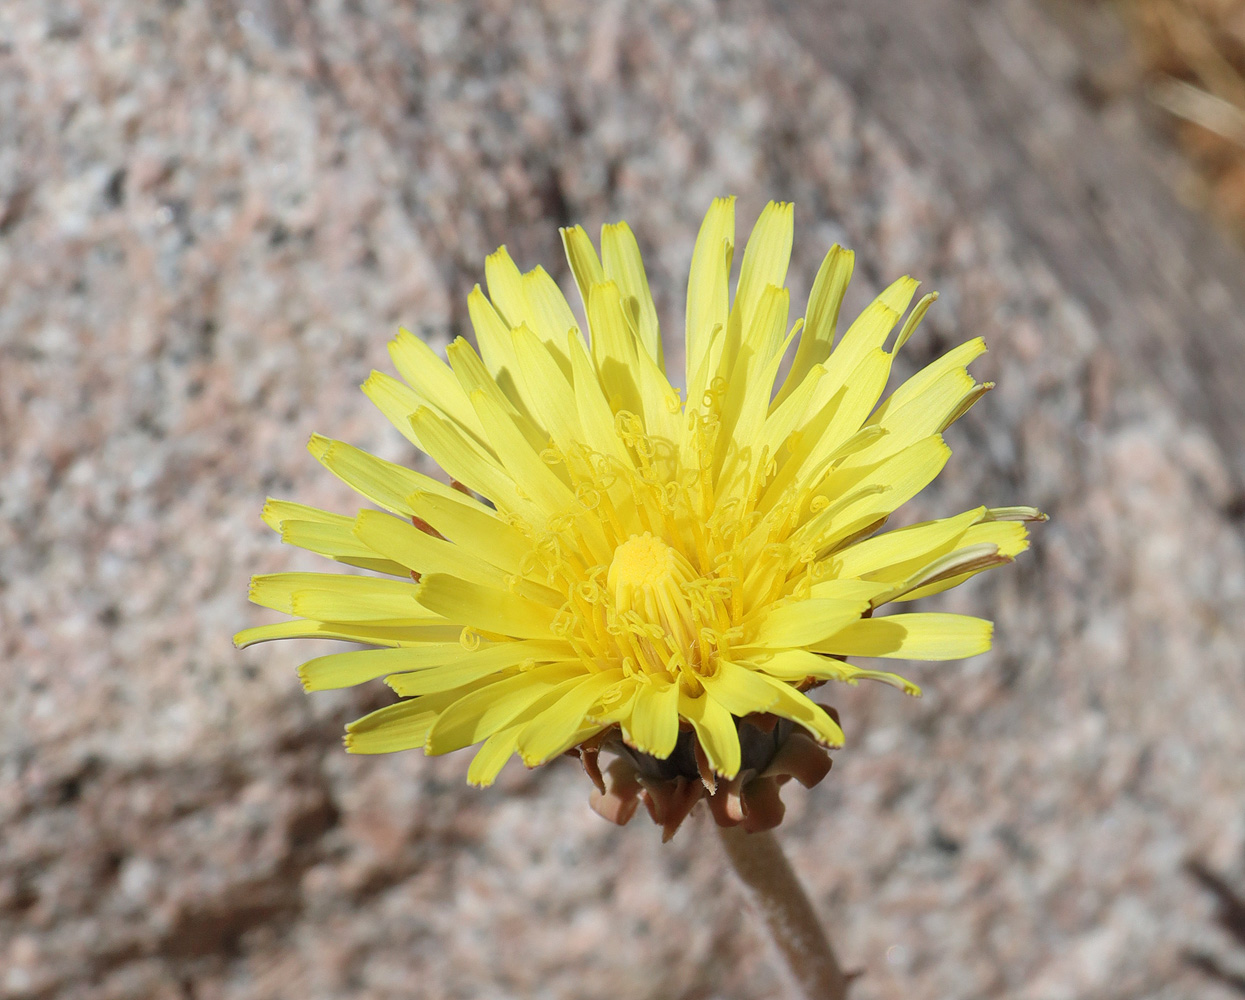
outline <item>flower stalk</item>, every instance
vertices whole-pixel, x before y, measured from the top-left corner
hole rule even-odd
[[[841,969],[827,934],[772,831],[748,833],[740,826],[718,826],[717,830],[726,854],[750,901],[762,919],[774,944],[782,956],[802,1000],[846,1000],[849,978]]]

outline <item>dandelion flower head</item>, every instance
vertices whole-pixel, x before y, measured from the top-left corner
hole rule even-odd
[[[944,660],[972,656],[991,647],[991,622],[956,614],[876,611],[947,589],[1024,551],[1033,508],[986,508],[880,533],[890,515],[938,476],[950,454],[942,433],[989,389],[966,371],[986,347],[978,337],[955,348],[883,397],[895,358],[937,296],[928,294],[910,310],[918,282],[905,276],[889,286],[836,338],[840,306],[854,265],[851,251],[832,247],[815,278],[804,316],[792,324],[786,278],[793,238],[793,206],[771,202],[762,213],[745,247],[733,297],[734,199],[714,200],[695,242],[687,291],[684,398],[667,375],[657,315],[636,240],[625,223],[603,227],[599,252],[581,226],[561,231],[587,322],[583,325],[544,268],[521,273],[503,246],[485,261],[488,295],[477,285],[467,300],[479,352],[461,336],[448,346],[445,359],[405,330],[389,346],[399,378],[374,371],[362,389],[399,431],[448,475],[450,484],[316,434],[308,445],[315,459],[377,506],[349,516],[270,499],[263,517],[287,542],[360,569],[365,573],[281,573],[253,578],[250,599],[294,618],[239,632],[238,645],[294,636],[345,639],[372,647],[314,658],[299,669],[311,692],[383,679],[401,699],[349,725],[345,745],[354,753],[379,753],[415,748],[437,755],[479,743],[467,780],[488,786],[514,753],[530,768],[578,747],[612,818],[630,815],[625,785],[644,786],[650,810],[677,811],[722,783],[736,791],[726,822],[749,811],[740,783],[778,770],[814,782],[825,770],[814,759],[844,741],[837,717],[807,695],[825,681],[879,680],[917,695],[917,686],[895,674],[849,664],[848,657]],[[594,759],[602,746],[620,752],[630,763],[603,778]]]

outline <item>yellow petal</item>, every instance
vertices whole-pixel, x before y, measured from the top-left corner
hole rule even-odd
[[[522,638],[555,638],[550,628],[556,609],[526,599],[511,593],[470,582],[449,575],[435,573],[424,576],[418,588],[421,605],[452,621],[485,631]]]
[[[452,651],[440,662],[414,663],[405,667],[395,658],[394,670],[411,672],[391,673],[385,682],[400,696],[421,696],[451,690],[490,676],[498,675],[512,667],[528,664],[577,661],[578,655],[565,643],[520,641],[496,643],[469,652],[460,645],[457,652]]]
[[[461,626],[444,625],[378,626],[368,623],[328,623],[297,619],[244,629],[232,637],[236,647],[242,649],[254,644],[286,638],[320,638],[364,643],[376,646],[394,647],[419,644],[425,642],[456,642],[461,632]]]
[[[850,326],[825,363],[830,384],[836,386],[842,384],[865,356],[871,351],[882,348],[887,338],[914,295],[919,283],[906,276],[894,282],[875,299]]]
[[[361,387],[363,391],[373,403],[405,438],[417,447],[422,446],[409,420],[410,414],[426,403],[413,389],[393,377],[378,371],[372,371]]]
[[[603,226],[601,235],[602,261],[605,279],[614,282],[619,289],[624,303],[633,314],[639,341],[646,353],[660,365],[663,355],[656,310],[636,239],[626,222]]]
[[[887,428],[888,434],[883,440],[893,451],[930,434],[942,432],[949,425],[951,415],[957,413],[966,398],[976,393],[980,386],[963,368],[952,370],[930,385],[922,395],[896,409],[891,410],[877,424]],[[867,451],[854,456],[850,461],[854,464],[867,464],[871,457]]]
[[[539,451],[547,446],[549,435],[531,415],[534,411],[525,400],[530,400],[530,396],[521,393],[518,401],[495,380],[485,364],[467,341],[460,337],[452,342],[446,350],[454,373],[461,385],[469,402],[471,392],[482,389],[514,423],[532,448]],[[518,363],[515,359],[509,372],[515,376],[515,385],[525,382],[518,374]],[[487,440],[475,411],[475,424],[481,428],[479,440],[483,443]],[[505,335],[513,350],[513,336],[508,330]]]
[[[779,344],[764,363],[754,367],[762,359],[751,357],[754,350],[768,351],[769,347],[746,344],[741,353],[738,376],[728,391],[721,412],[721,434],[717,455],[720,469],[718,503],[728,497],[741,495],[753,478],[752,473],[760,458],[757,443],[768,412],[773,382],[787,345],[792,338],[788,337],[787,341]],[[756,326],[771,323],[771,331],[781,335],[785,327],[787,292],[770,286],[768,290],[779,294],[766,296]]]
[[[279,531],[283,542],[320,554],[349,565],[397,576],[407,576],[406,568],[391,560],[381,557],[353,535],[354,519],[348,516],[335,514],[294,503],[269,500],[264,507],[264,521]]]
[[[574,396],[571,384],[569,358],[566,375],[552,355],[547,345],[525,326],[519,326],[512,333],[520,375],[535,409],[535,416],[546,432],[546,441],[550,436],[563,454],[571,453],[582,436],[576,413]],[[568,340],[568,335],[563,333],[560,343],[564,345]],[[569,340],[580,340],[576,335],[571,334]]]
[[[716,773],[728,779],[735,777],[741,765],[741,751],[736,724],[730,712],[708,693],[693,698],[681,690],[679,704],[680,715],[691,723],[710,765]]]
[[[425,491],[454,502],[466,502],[467,498],[450,487],[416,471],[385,461],[346,443],[315,434],[308,442],[308,450],[326,468],[349,486],[378,505],[392,512],[408,517],[414,514],[406,498],[416,491]]]
[[[715,675],[703,679],[709,695],[735,716],[741,717],[753,712],[770,712],[792,720],[807,729],[818,741],[830,746],[840,746],[844,743],[841,729],[825,711],[789,685],[765,674],[730,661],[723,661]]]
[[[875,349],[867,354],[852,374],[847,384],[836,389],[832,396],[825,396],[830,383],[828,375],[823,375],[817,384],[810,407],[816,409],[803,422],[797,421],[794,431],[799,440],[763,493],[759,508],[767,511],[792,485],[810,481],[815,482],[857,432],[884,389],[890,370],[891,356],[881,349]],[[825,402],[816,402],[824,396]]]
[[[292,614],[307,618],[330,622],[368,622],[392,624],[440,623],[443,619],[424,608],[405,591],[388,591],[377,585],[388,584],[406,586],[396,581],[342,576],[320,588],[309,588],[295,591],[291,596]],[[364,580],[369,586],[345,586],[340,581]]]
[[[734,246],[734,197],[714,199],[702,223],[693,252],[688,285],[686,317],[686,384],[690,387],[709,347],[711,335],[715,328],[725,329],[729,310],[729,278]]]
[[[399,577],[407,576],[407,569],[399,563],[379,555],[352,534],[353,519],[346,518],[347,524],[329,524],[318,521],[287,520],[282,523],[281,540],[285,543],[326,556],[344,564]]]
[[[861,620],[842,630],[826,641],[815,645],[815,650],[843,656],[890,657],[910,659],[949,660],[973,656],[988,651],[991,647],[993,626],[991,622],[980,618],[945,613],[916,613]]]
[[[603,393],[595,371],[586,351],[576,338],[569,337],[567,350],[572,363],[574,383],[573,396],[575,409],[578,415],[583,443],[599,454],[614,458],[625,468],[634,467],[630,456],[616,431],[614,417]]]
[[[819,552],[826,552],[838,542],[848,538],[856,531],[878,519],[883,519],[915,496],[933,480],[945,465],[951,453],[938,434],[910,446],[869,473],[868,480],[880,489],[861,488],[859,498],[840,508],[831,507],[822,515],[816,516],[799,529],[795,536],[801,544],[811,546]],[[839,492],[833,473],[824,487],[830,496]]]
[[[604,694],[623,679],[622,669],[612,669],[587,676],[575,682],[551,704],[530,720],[518,734],[516,745],[525,765],[531,767],[538,766],[566,750],[582,727],[585,715]]]
[[[522,283],[528,306],[528,310],[521,322],[527,324],[542,340],[565,376],[569,378],[570,368],[562,348],[569,331],[578,331],[578,325],[573,313],[559,287],[543,267],[538,266],[522,276]],[[512,329],[522,324],[511,321]]]
[[[808,596],[812,598],[831,599],[843,601],[872,603],[874,599],[888,592],[892,587],[891,583],[847,578],[824,580],[813,585],[810,589]]]
[[[901,396],[898,390],[870,417],[869,423],[883,428],[888,432],[872,445],[850,457],[844,465],[865,465],[878,461],[916,441],[931,434],[942,432],[964,413],[991,387],[992,383],[979,384],[962,365],[945,368],[937,377],[925,378],[923,373],[914,378],[922,378],[922,387],[918,392]]]
[[[585,310],[587,312],[591,288],[596,284],[603,282],[605,278],[601,262],[589,236],[581,225],[559,229],[568,262],[580,293]]]
[[[476,284],[468,299],[469,316],[476,336],[481,358],[500,389],[520,413],[530,417],[532,412],[522,388],[518,385],[517,366],[509,326]]]
[[[642,412],[647,432],[652,439],[666,441],[672,446],[678,442],[683,421],[682,406],[678,392],[671,385],[663,367],[644,352],[640,352],[636,362],[635,375],[642,402]]]
[[[761,620],[756,636],[747,648],[760,647],[773,648],[803,646],[825,639],[859,618],[870,607],[869,600],[839,600],[828,598],[811,598],[803,601],[796,601],[770,609]]]
[[[825,711],[786,683],[737,663],[723,662],[717,674],[705,681],[706,690],[735,716],[744,716],[751,712],[766,711],[794,721],[806,728],[819,741],[830,746],[840,746],[844,743],[841,729]]]
[[[261,519],[272,529],[279,532],[282,522],[286,520],[319,521],[326,523],[336,523],[345,516],[294,502],[277,500],[270,497],[266,501],[261,513]]]
[[[832,574],[837,577],[869,577],[899,583],[932,559],[950,550],[969,528],[985,516],[986,508],[980,507],[955,516],[916,524],[896,530],[883,533],[856,543],[835,553]]]
[[[853,371],[848,384],[823,431],[816,447],[812,451],[806,468],[816,469],[819,463],[827,459],[861,428],[883,391],[890,374],[892,356],[879,348],[867,352]],[[825,395],[835,380],[828,374],[818,386],[818,395]],[[804,433],[811,433],[811,428],[804,428]]]
[[[515,425],[493,400],[480,391],[475,391],[471,397],[488,435],[490,443],[498,454],[506,472],[511,478],[520,498],[527,497],[549,518],[570,508],[575,496],[521,435]],[[490,497],[499,503],[511,501],[508,497]]]
[[[640,751],[665,760],[673,750],[678,737],[680,682],[666,683],[655,681],[638,687],[629,722],[624,725],[624,737],[629,744]]]
[[[428,731],[439,715],[437,710],[424,699],[399,702],[376,711],[350,724],[345,740],[347,751],[358,754],[380,754],[422,747],[425,743]],[[447,703],[451,699],[441,696]]]
[[[757,660],[757,669],[779,680],[797,684],[809,678],[816,680],[835,680],[855,685],[861,679],[876,680],[893,686],[912,696],[919,696],[921,692],[918,686],[897,674],[860,668],[839,660],[804,649],[780,650],[763,660]]]
[[[788,319],[790,294],[787,289],[771,284],[764,289],[754,311],[753,321],[746,331],[739,368],[733,374],[733,382],[747,386],[747,398],[760,397],[763,401],[757,422],[767,414],[772,395],[773,382],[783,355],[797,331],[793,330],[788,334]],[[737,432],[742,442],[750,442],[754,428],[748,427]]]
[[[468,651],[455,639],[451,642],[432,643],[416,646],[388,649],[356,650],[319,657],[306,662],[299,667],[299,676],[306,691],[317,691],[350,687],[399,671],[420,669],[454,661],[467,655]]]
[[[826,255],[815,279],[809,298],[805,323],[788,378],[775,399],[780,404],[806,377],[815,366],[822,365],[830,355],[842,301],[854,268],[854,253],[835,244]]]
[[[718,669],[713,675],[703,676],[702,683],[711,697],[734,716],[742,717],[752,713],[769,711],[779,698],[778,689],[769,683],[757,672],[732,661],[724,660],[719,662]]]
[[[922,693],[921,688],[916,684],[900,675],[890,672],[865,669],[844,664],[846,670],[844,679],[851,683],[866,679],[880,682],[896,688],[913,697],[920,697]]]
[[[825,371],[821,365],[816,365],[810,370],[801,383],[778,404],[770,408],[757,439],[757,453],[763,451],[777,459],[780,451],[807,411],[818,388],[818,384]]]
[[[347,725],[345,745],[349,752],[360,754],[376,754],[393,752],[425,746],[429,731],[444,709],[463,699],[469,693],[486,685],[488,681],[482,681],[462,689],[414,699],[403,700],[375,711]]]
[[[524,562],[531,554],[532,542],[526,535],[500,518],[491,510],[460,494],[462,502],[424,491],[418,491],[408,496],[407,501],[414,513],[442,535],[496,566],[514,574],[522,574]]]
[[[972,526],[966,531],[961,541],[963,545],[993,544],[997,546],[1001,554],[1009,558],[1013,558],[1028,549],[1028,529],[1022,521],[994,521],[988,520]]]
[[[904,345],[912,335],[932,305],[939,297],[939,293],[935,291],[925,295],[913,309],[897,337],[892,353],[897,353]]]
[[[845,741],[841,728],[827,712],[806,696],[783,682],[760,674],[765,681],[778,692],[778,698],[769,711],[775,714],[788,719],[804,727],[822,744],[832,747],[841,747]]]
[[[408,569],[421,573],[449,573],[487,586],[506,588],[506,574],[462,547],[421,530],[408,521],[400,520],[382,512],[363,510],[354,522],[354,533],[358,540],[378,554],[386,555]]]
[[[438,465],[457,480],[494,502],[499,509],[529,516],[540,509],[528,499],[518,494],[511,476],[494,455],[465,434],[460,427],[436,415],[429,408],[421,408],[412,416],[411,421],[421,439],[423,448]],[[402,494],[404,498],[423,486],[416,485]]]
[[[949,351],[905,381],[878,409],[874,419],[880,421],[891,410],[900,408],[924,394],[932,385],[951,371],[965,368],[987,351],[983,338],[976,337]]]
[[[602,699],[599,707],[590,711],[587,717],[588,722],[601,728],[630,718],[638,690],[645,682],[638,681],[634,676],[621,681]]]
[[[468,770],[467,780],[470,785],[482,788],[491,786],[505,764],[516,749],[517,736],[523,728],[523,723],[507,727],[494,733],[484,741],[475,755]]]
[[[409,331],[402,329],[389,345],[389,351],[395,366],[405,381],[411,385],[422,398],[477,437],[482,438],[483,432],[461,384],[453,372],[428,345]]]
[[[624,313],[620,290],[614,282],[602,282],[593,285],[589,291],[587,310],[592,332],[592,356],[613,411],[623,410],[638,413],[642,410],[641,397],[637,385],[637,364],[639,355],[645,353],[638,349],[634,332]]]
[[[326,621],[346,622],[353,621],[409,620],[410,625],[439,618],[421,605],[416,598],[418,588],[412,583],[393,580],[343,574],[290,572],[252,576],[249,596],[253,603],[289,614]],[[317,610],[330,609],[344,617],[300,611],[299,606],[314,605]]]
[[[428,732],[425,751],[433,755],[446,753],[480,741],[515,721],[524,711],[536,705],[553,701],[585,675],[582,664],[554,663],[524,671],[515,676],[489,683],[459,698],[442,711]]]
[[[793,242],[794,208],[792,203],[770,202],[762,211],[746,244],[735,298],[728,323],[728,335],[736,344],[751,339],[754,325],[760,313],[767,286],[784,287]],[[739,334],[733,332],[737,323]]]
[[[527,320],[528,309],[521,273],[504,245],[486,258],[485,273],[489,297],[508,330]]]

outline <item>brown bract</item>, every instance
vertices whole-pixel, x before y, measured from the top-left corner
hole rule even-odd
[[[750,833],[778,827],[786,813],[779,789],[793,777],[808,789],[821,782],[833,764],[826,750],[796,724],[768,713],[754,713],[736,721],[742,752],[742,765],[736,777],[726,780],[713,772],[691,725],[682,725],[674,752],[665,760],[637,751],[625,743],[616,725],[567,753],[578,757],[596,788],[590,797],[591,809],[617,825],[626,825],[643,802],[652,820],[663,829],[662,842],[669,841],[698,802],[705,801],[718,826],[741,826]],[[614,756],[603,770],[598,757],[603,751]],[[838,722],[838,714],[831,706],[822,707]]]

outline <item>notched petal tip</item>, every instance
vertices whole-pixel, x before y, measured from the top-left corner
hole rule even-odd
[[[280,531],[281,521],[277,514],[277,506],[280,502],[272,497],[267,497],[261,511],[260,517],[263,522],[275,531]]]
[[[309,437],[306,447],[309,452],[318,460],[324,458],[330,451],[333,443],[331,439],[319,433],[313,432]]]

